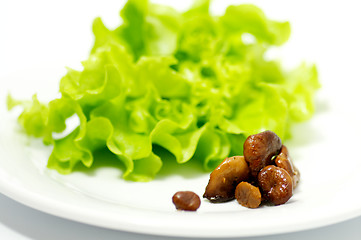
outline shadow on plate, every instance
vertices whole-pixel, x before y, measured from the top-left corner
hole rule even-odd
[[[182,164],[177,163],[175,157],[169,152],[163,148],[157,145],[153,145],[153,152],[157,155],[161,157],[163,164],[161,170],[157,174],[155,179],[165,179],[168,177],[176,175],[181,176],[184,178],[194,178],[208,173],[203,170],[201,162],[194,159]],[[108,149],[104,148],[96,151],[93,154],[94,158],[93,165],[89,168],[80,163],[74,167],[74,172],[81,172],[89,176],[94,176],[99,169],[106,168],[110,168],[119,169],[122,174],[125,170],[125,165],[112,153]]]

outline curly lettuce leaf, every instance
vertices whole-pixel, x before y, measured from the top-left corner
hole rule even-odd
[[[229,6],[226,11],[224,15],[220,19],[221,23],[224,27],[225,31],[229,34],[236,34],[249,33],[253,35],[258,41],[267,43],[273,45],[281,45],[287,41],[290,35],[290,26],[289,22],[280,22],[269,20],[265,15],[261,9],[251,4],[243,4],[236,6]]]
[[[120,15],[124,23],[113,31],[106,28],[100,18],[96,18],[93,23],[93,32],[95,36],[95,43],[92,52],[94,52],[97,48],[110,41],[123,44],[131,54],[135,62],[142,56],[166,56],[171,54],[176,50],[177,33],[182,21],[182,17],[180,13],[173,8],[163,5],[153,4],[146,0],[129,0],[120,12]]]
[[[19,105],[23,106],[24,110],[23,111],[18,118],[18,121],[28,135],[31,135],[37,137],[43,137],[46,133],[46,126],[47,118],[49,111],[48,107],[44,104],[40,103],[36,95],[33,94],[32,101],[20,101],[15,99],[8,95],[7,100],[8,111]]]
[[[19,105],[24,108],[18,119],[26,134],[43,139],[44,143],[54,145],[47,166],[63,174],[70,174],[79,165],[91,168],[95,161],[101,161],[93,155],[102,151],[111,154],[112,160],[123,164],[123,179],[134,181],[149,181],[154,179],[163,166],[164,157],[161,152],[173,155],[175,161],[180,165],[192,161],[200,163],[206,171],[213,170],[226,156],[243,154],[243,144],[247,136],[265,130],[273,130],[283,139],[290,137],[290,128],[294,123],[310,119],[314,112],[314,96],[319,86],[316,66],[304,64],[293,70],[286,71],[279,60],[265,60],[265,54],[270,47],[277,47],[286,42],[290,35],[290,23],[269,20],[260,8],[249,4],[228,7],[223,16],[214,16],[209,12],[210,0],[196,0],[189,10],[182,13],[168,6],[153,4],[146,0],[129,0],[119,14],[124,22],[114,30],[108,29],[99,17],[93,21],[94,45],[87,60],[82,62],[83,69],[77,70],[68,68],[68,72],[60,81],[60,97],[47,103],[40,103],[35,94],[31,101],[19,101],[8,96],[8,110]],[[69,118],[78,118],[78,124],[69,132],[68,122]],[[255,41],[245,41],[244,34],[251,35]],[[166,151],[155,151],[160,148]],[[56,133],[63,134],[60,138]]]

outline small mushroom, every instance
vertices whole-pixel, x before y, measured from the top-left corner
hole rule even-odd
[[[275,161],[276,166],[277,166],[284,169],[289,173],[293,180],[293,188],[297,188],[296,187],[298,184],[300,177],[300,173],[299,171],[294,165],[291,158],[290,158],[288,150],[286,146],[284,144],[281,149],[281,151],[276,158]]]
[[[265,198],[271,202],[276,205],[285,204],[292,196],[293,192],[293,182],[291,177],[285,169],[271,165],[267,166],[260,171],[258,177],[258,182],[264,194]]]
[[[200,206],[201,202],[199,196],[195,193],[191,191],[179,191],[175,193],[172,198],[172,201],[175,206],[177,210],[192,211],[196,211]]]
[[[236,156],[227,158],[210,174],[210,178],[203,197],[208,199],[213,202],[223,202],[232,200],[235,196],[235,189],[239,182],[246,180],[249,176],[249,170],[246,162],[243,156]]]
[[[276,155],[280,152],[282,145],[281,139],[273,132],[268,130],[254,135],[249,136],[244,143],[244,157],[249,166],[252,176],[256,178],[260,170],[266,166],[272,164],[272,157]]]
[[[259,188],[254,186],[251,184],[247,182],[242,182],[237,185],[235,192],[235,198],[237,199],[238,203],[245,207],[252,208],[257,208],[261,204],[262,198]]]

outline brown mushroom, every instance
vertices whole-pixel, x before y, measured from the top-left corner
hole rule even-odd
[[[262,198],[259,188],[254,186],[251,184],[247,182],[242,182],[237,185],[235,192],[235,198],[237,199],[238,203],[245,207],[252,208],[257,208],[261,204]]]
[[[234,199],[235,195],[235,189],[239,182],[243,181],[247,179],[249,175],[249,170],[246,162],[243,156],[236,156],[227,158],[210,174],[210,178],[203,197],[208,199],[213,202],[223,202],[228,201]]]
[[[281,151],[277,156],[275,160],[275,162],[276,166],[277,166],[284,169],[289,173],[293,180],[293,188],[297,188],[296,187],[298,184],[300,177],[300,173],[299,171],[294,165],[291,158],[290,158],[288,150],[286,146],[284,144],[281,149]]]
[[[172,200],[177,210],[194,211],[196,211],[200,206],[201,202],[199,196],[195,193],[191,191],[181,191],[177,192],[173,195]]]
[[[272,157],[276,155],[280,152],[282,145],[281,139],[272,131],[266,131],[249,136],[244,143],[244,157],[249,166],[251,173],[252,177],[257,177],[260,170],[266,166],[271,164],[272,160]]]
[[[271,202],[276,205],[285,204],[292,196],[293,192],[293,182],[291,177],[288,172],[284,169],[272,165],[267,166],[260,171],[258,177],[258,182],[264,194],[265,198]]]

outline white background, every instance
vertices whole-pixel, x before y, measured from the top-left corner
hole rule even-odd
[[[91,30],[91,23],[95,16],[101,16],[108,26],[116,26],[119,21],[118,13],[123,1],[72,1],[68,0],[58,1],[16,1],[0,1],[0,77],[0,92],[2,83],[7,80],[4,76],[10,76],[13,72],[30,70],[34,75],[34,69],[26,69],[35,61],[40,75],[42,64],[53,65],[56,70],[55,76],[61,76],[66,70],[59,70],[59,66],[78,67],[81,60],[86,59],[93,42]],[[360,35],[361,9],[357,1],[307,1],[253,1],[260,5],[265,10],[266,14],[274,18],[289,19],[292,25],[293,34],[290,42],[279,55],[288,57],[289,62],[292,66],[293,61],[303,59],[315,63],[319,66],[321,82],[332,79],[334,84],[340,84],[340,91],[347,89],[342,85],[344,78],[352,78],[356,81],[361,81],[360,74],[356,69],[360,68],[361,39]],[[40,212],[24,206],[0,194],[0,239],[18,240],[23,239],[104,239],[163,239],[164,237],[149,236],[103,229],[69,221]],[[256,239],[360,239],[361,233],[361,217],[327,227],[296,233],[292,233]],[[30,97],[36,90],[30,88],[18,92]],[[348,89],[350,95],[359,93],[359,88]],[[344,108],[353,108],[360,103],[351,103]],[[325,64],[320,60],[325,58],[333,59]],[[184,1],[178,1],[174,5],[183,6]],[[288,51],[292,51],[293,58],[289,58]],[[58,87],[49,83],[49,89]],[[232,3],[245,1],[226,1]]]

